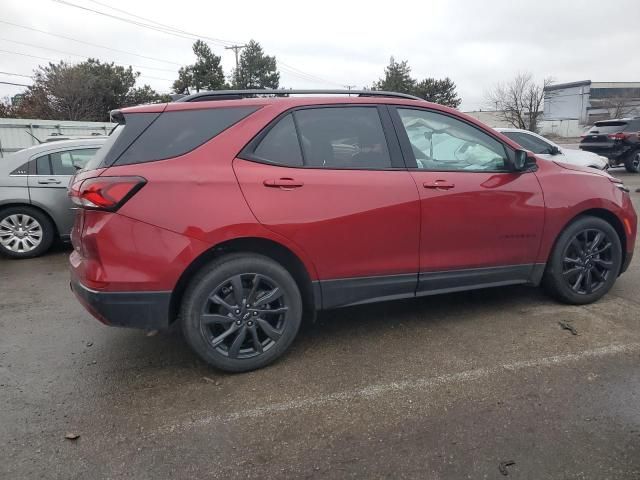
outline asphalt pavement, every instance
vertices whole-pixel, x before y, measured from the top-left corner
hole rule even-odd
[[[133,478],[138,479],[272,478],[567,479],[639,479],[640,471],[640,252],[609,294],[598,303],[582,307],[561,305],[548,298],[538,288],[510,287],[350,308],[322,313],[315,324],[305,326],[289,353],[266,369],[232,376],[208,368],[189,351],[178,330],[149,335],[140,331],[110,328],[97,323],[74,299],[68,288],[67,249],[60,248],[41,258],[23,261],[0,261],[0,479],[58,478],[63,479]],[[631,187],[636,208],[640,210],[640,176],[612,170]],[[577,336],[559,326],[560,320],[574,326]]]

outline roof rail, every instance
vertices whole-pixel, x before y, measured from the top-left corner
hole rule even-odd
[[[341,90],[337,89],[329,90],[317,90],[313,89],[307,90],[281,90],[259,89],[253,89],[251,90],[227,90],[205,91],[183,97],[174,101],[179,102],[193,102],[204,101],[227,100],[233,100],[264,95],[269,96],[274,96],[285,97],[293,95],[312,95],[316,94],[335,95],[345,95],[363,97],[379,97],[398,98],[416,100],[424,100],[420,98],[412,95],[401,93],[384,91],[368,90]]]

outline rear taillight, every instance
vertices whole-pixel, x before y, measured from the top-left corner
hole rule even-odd
[[[143,177],[96,177],[77,182],[71,185],[69,191],[69,195],[74,204],[82,208],[88,209],[114,211],[118,209],[138,191],[143,187],[146,181]]]
[[[607,135],[609,139],[618,140],[624,140],[629,138],[630,136],[629,134],[621,132],[617,132],[619,133],[611,134]]]

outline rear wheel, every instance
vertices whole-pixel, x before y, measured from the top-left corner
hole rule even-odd
[[[26,206],[17,206],[0,210],[0,253],[11,258],[29,258],[38,256],[46,252],[54,241],[55,229],[50,219],[42,212],[32,207]]]
[[[267,365],[284,353],[296,336],[300,326],[302,314],[301,296],[296,283],[287,270],[269,258],[252,254],[233,254],[213,262],[194,278],[186,291],[181,310],[181,319],[184,336],[191,347],[204,361],[219,369],[232,372],[239,372],[253,370]]]
[[[577,220],[567,227],[563,233],[559,236],[547,266],[543,280],[543,285],[548,292],[561,301],[572,304],[584,304],[596,301],[609,291],[614,284],[620,270],[622,259],[622,253],[621,242],[615,229],[607,222],[597,217],[585,216]]]
[[[640,173],[640,149],[629,154],[625,160],[625,167],[628,172],[633,173]]]

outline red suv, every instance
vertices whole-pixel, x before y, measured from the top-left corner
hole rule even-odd
[[[352,92],[350,97],[327,91],[324,96],[294,96],[299,92],[227,91],[196,94],[174,103],[127,108],[112,113],[118,124],[103,148],[71,182],[70,195],[79,208],[72,236],[74,250],[70,257],[73,292],[87,309],[104,324],[149,329],[163,328],[178,320],[189,344],[207,363],[226,371],[244,371],[262,367],[280,356],[292,342],[303,319],[321,309],[512,284],[542,285],[559,300],[577,305],[592,302],[604,295],[631,261],[638,222],[626,187],[607,173],[536,158],[503,135],[458,111],[405,95],[386,92]]]

